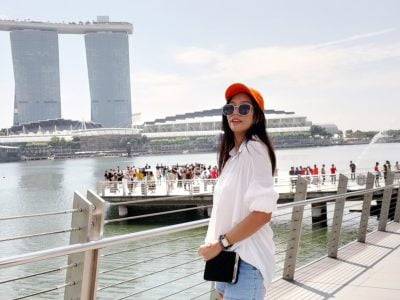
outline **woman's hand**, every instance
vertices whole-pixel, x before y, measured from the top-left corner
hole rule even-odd
[[[217,242],[215,243],[199,246],[198,252],[199,256],[202,256],[205,261],[207,261],[215,257],[223,250],[221,245],[219,245],[221,244]]]

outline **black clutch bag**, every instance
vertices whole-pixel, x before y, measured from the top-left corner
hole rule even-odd
[[[204,280],[210,281],[225,282],[231,283],[233,284],[237,282],[239,273],[240,259],[239,255],[235,252],[231,251],[222,251],[221,253],[212,259],[207,261],[206,262],[204,273]]]

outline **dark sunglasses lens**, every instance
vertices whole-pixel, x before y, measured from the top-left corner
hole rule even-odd
[[[227,104],[228,105],[224,105],[223,108],[223,114],[227,116],[228,115],[229,115],[233,114],[234,110],[234,109],[233,105]]]
[[[247,115],[250,111],[251,107],[249,104],[243,104],[239,106],[239,114],[243,115]]]

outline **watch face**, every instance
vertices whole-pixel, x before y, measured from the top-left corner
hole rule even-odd
[[[223,241],[222,242],[224,246],[224,247],[228,247],[229,245],[229,243],[227,239],[225,238],[221,240]]]

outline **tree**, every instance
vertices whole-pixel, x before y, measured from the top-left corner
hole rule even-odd
[[[54,136],[50,139],[49,145],[51,145],[49,146],[55,147],[59,144],[60,140],[58,137]]]
[[[322,126],[312,125],[311,128],[311,135],[313,136],[317,136],[328,137],[332,137],[332,134],[326,131],[327,130],[321,127]]]
[[[351,130],[346,130],[345,133],[346,137],[352,137],[353,133],[353,130],[349,129]]]
[[[64,139],[66,138],[62,137],[59,141],[59,145],[62,146],[64,146],[69,143]]]

